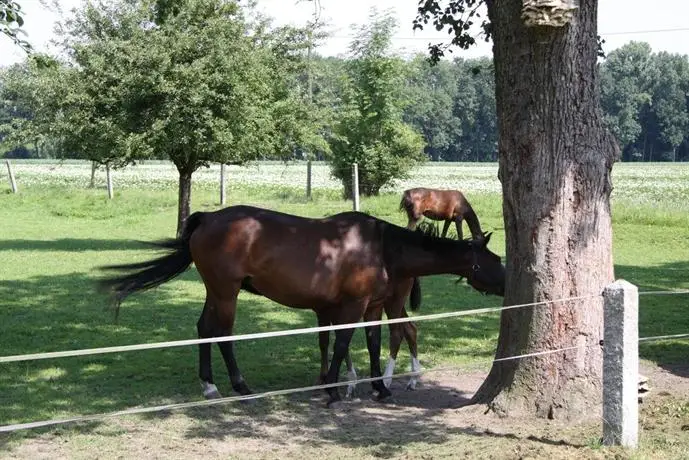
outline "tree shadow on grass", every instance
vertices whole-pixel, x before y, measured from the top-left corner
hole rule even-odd
[[[425,383],[424,392],[405,392],[398,387],[393,390],[402,390],[392,403],[379,403],[363,397],[357,401],[347,402],[339,410],[325,409],[324,404],[325,398],[318,395],[293,395],[276,410],[266,410],[261,407],[263,400],[250,412],[239,413],[233,406],[189,410],[186,415],[197,420],[193,427],[186,430],[185,437],[189,439],[211,439],[222,442],[237,441],[243,438],[261,439],[275,448],[286,447],[294,443],[295,439],[304,447],[320,448],[332,446],[360,449],[365,448],[376,450],[374,456],[386,458],[401,454],[408,448],[418,443],[441,445],[446,443],[454,436],[459,435],[512,440],[528,439],[543,444],[585,447],[547,436],[523,438],[511,432],[499,433],[489,428],[481,429],[481,421],[486,422],[490,417],[484,419],[468,414],[463,421],[461,411],[455,414],[453,421],[447,421],[448,408],[455,408],[458,401],[466,401],[471,393],[461,393],[454,404],[448,404],[447,396],[456,390],[435,382]],[[408,402],[415,399],[426,402],[420,404]],[[245,419],[248,414],[253,423],[247,423]]]
[[[0,280],[0,340],[2,356],[196,338],[196,322],[203,305],[204,289],[195,270],[191,269],[173,281],[153,290],[132,296],[122,305],[117,323],[107,307],[107,299],[95,290],[95,274],[80,273],[34,277],[22,280]],[[114,411],[140,405],[146,406],[199,399],[201,395],[197,378],[198,348],[194,346],[0,364],[4,369],[0,376],[0,425]],[[237,342],[236,347],[238,362],[249,385],[256,392],[312,385],[320,368],[316,333],[295,336]],[[316,318],[312,312],[287,308],[244,292],[240,297],[235,334],[316,326]],[[482,337],[495,327],[495,318],[486,318],[486,322],[457,320],[451,328],[446,324],[420,323],[419,348],[422,358],[429,349],[434,354],[447,344],[446,335],[461,332],[468,337]],[[435,277],[424,281],[424,312],[445,311],[458,307],[456,302],[447,302],[445,289],[435,295],[435,290],[453,281]],[[352,346],[353,358],[359,369],[369,369],[364,333],[357,331]],[[231,394],[224,364],[216,346],[213,346],[213,363],[216,382],[224,394]],[[456,293],[464,287],[451,285]]]
[[[624,279],[637,286],[639,291],[639,338],[689,333],[689,294],[642,294],[648,291],[672,291],[689,289],[689,261],[684,262],[674,262],[650,267],[628,266],[615,266],[616,278]],[[682,377],[689,377],[689,339],[642,342],[638,345],[640,357],[654,362],[668,371]]]
[[[71,252],[92,251],[110,251],[141,250],[149,247],[135,240],[114,240],[102,239],[80,238],[62,238],[53,240],[28,240],[22,239],[6,240],[0,240],[0,251],[6,250],[21,251],[67,251]]]

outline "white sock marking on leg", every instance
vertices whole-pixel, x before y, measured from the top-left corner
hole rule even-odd
[[[412,390],[416,389],[416,386],[418,382],[419,378],[419,376],[411,376],[407,385],[407,389]],[[420,364],[417,358],[416,357],[412,357],[411,367],[411,371],[414,372],[418,372],[422,369]]]
[[[392,380],[392,376],[394,373],[395,364],[395,360],[391,356],[388,361],[385,369],[383,382],[386,387],[389,388],[391,384]]]
[[[205,382],[201,382],[204,397],[208,398],[210,396],[220,397],[220,395],[216,385],[211,383]]]
[[[352,395],[356,387],[356,383],[350,383],[347,387],[346,396],[347,398],[351,398]],[[347,380],[357,380],[357,376],[356,372],[354,368],[353,368],[347,372]]]

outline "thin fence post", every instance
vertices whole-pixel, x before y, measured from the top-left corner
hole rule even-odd
[[[360,211],[359,194],[359,186],[358,167],[357,163],[352,163],[352,185],[353,203],[353,207],[354,211]]]
[[[220,168],[220,204],[224,206],[226,203],[226,165],[223,163],[221,163]]]
[[[12,191],[12,192],[16,194],[18,192],[15,177],[9,160],[6,160],[6,166],[8,171],[9,179]]]
[[[113,199],[113,188],[111,171],[110,164],[106,162],[106,175],[107,187],[108,197],[109,199]]]
[[[312,162],[310,158],[308,161],[307,159],[307,178],[306,191],[306,195],[307,199],[311,199],[312,189]]]
[[[619,280],[604,289],[604,329],[603,364],[603,445],[620,445],[625,447],[636,448],[638,444],[638,384],[639,380],[638,337],[638,290],[636,286],[624,280]]]

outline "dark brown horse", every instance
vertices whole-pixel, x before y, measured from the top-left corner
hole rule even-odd
[[[249,206],[234,206],[211,212],[197,212],[188,217],[180,238],[155,243],[169,252],[164,256],[144,262],[109,267],[126,273],[100,282],[111,291],[116,307],[130,294],[157,286],[179,275],[194,263],[206,287],[206,299],[203,311],[197,324],[199,337],[215,337],[231,335],[236,313],[237,297],[243,283],[250,279],[250,285],[264,296],[285,306],[322,312],[334,325],[381,319],[384,308],[391,318],[399,318],[414,277],[446,273],[462,275],[478,291],[504,295],[504,268],[498,256],[486,248],[491,235],[480,241],[458,241],[422,235],[359,212],[348,212],[321,219],[306,218]],[[325,381],[329,384],[337,381],[341,364],[347,352],[354,328],[336,331],[333,357]],[[233,389],[243,395],[252,394],[237,366],[232,342],[217,343],[226,364]],[[365,328],[372,377],[380,377],[380,326]],[[200,346],[199,375],[205,390],[213,384],[209,346]],[[381,400],[392,394],[380,380],[372,383]],[[341,399],[336,387],[327,390],[330,396],[328,406]],[[401,328],[393,326],[391,336],[401,341]]]
[[[462,221],[465,220],[474,239],[479,239],[484,236],[477,216],[467,199],[460,191],[422,188],[404,190],[400,204],[400,209],[406,212],[408,219],[407,228],[414,229],[423,216],[433,220],[445,222],[440,236],[445,237],[451,223],[455,222],[458,238],[463,240]]]

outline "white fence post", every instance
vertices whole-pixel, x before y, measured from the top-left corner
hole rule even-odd
[[[312,162],[309,158],[309,160],[307,160],[307,176],[306,195],[307,199],[311,199],[312,189]]]
[[[226,165],[223,163],[221,163],[220,168],[220,204],[224,206],[226,203]]]
[[[110,164],[106,162],[106,175],[107,187],[108,197],[109,199],[113,199],[113,188],[111,172]]]
[[[603,369],[603,445],[620,445],[625,447],[636,448],[638,444],[638,385],[639,381],[638,336],[638,290],[636,286],[624,280],[619,280],[604,289],[604,324]]]
[[[360,211],[359,194],[359,186],[358,167],[357,163],[352,163],[352,185],[353,203],[353,207],[354,211]]]
[[[13,171],[11,167],[11,164],[9,160],[6,160],[6,166],[8,171],[9,179],[11,187],[13,193],[17,193],[17,187]]]

